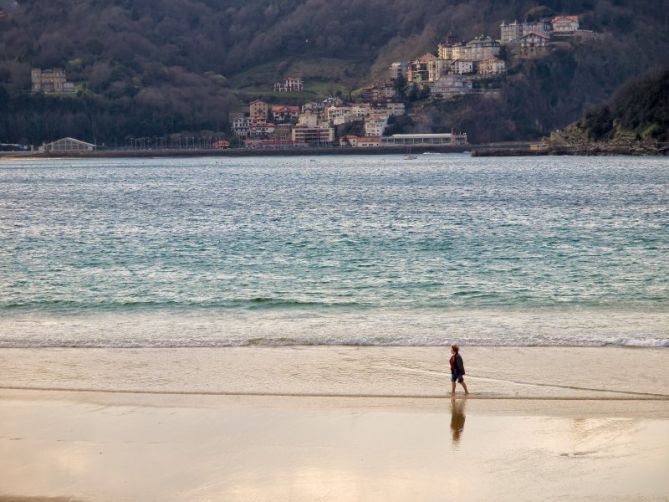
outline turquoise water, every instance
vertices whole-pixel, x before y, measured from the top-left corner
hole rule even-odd
[[[260,158],[33,160],[0,162],[0,346],[150,346],[278,344],[442,344],[454,342],[490,345],[669,345],[669,161],[662,158],[471,158],[465,155],[427,155],[410,162],[399,156]]]

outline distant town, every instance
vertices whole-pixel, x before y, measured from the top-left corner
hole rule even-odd
[[[501,22],[498,40],[482,34],[465,43],[450,35],[431,52],[411,60],[394,62],[389,66],[385,80],[362,89],[354,98],[330,97],[297,105],[272,102],[282,95],[299,96],[305,89],[304,79],[299,76],[289,76],[273,84],[271,101],[262,96],[249,102],[247,108],[230,114],[230,134],[210,138],[172,141],[133,138],[128,146],[134,149],[149,148],[214,148],[278,149],[337,146],[355,148],[365,148],[420,145],[462,145],[468,143],[467,132],[454,130],[428,133],[398,134],[393,131],[393,124],[407,113],[407,105],[414,100],[429,98],[436,101],[453,99],[465,95],[493,95],[499,92],[507,70],[507,62],[515,58],[539,58],[545,56],[552,45],[559,44],[569,37],[589,37],[592,33],[580,29],[578,16],[557,16],[529,22]],[[68,95],[78,91],[80,83],[69,82],[64,69],[57,68],[47,69],[34,68],[31,73],[33,93]],[[98,146],[69,137],[41,146],[42,151],[90,151]]]

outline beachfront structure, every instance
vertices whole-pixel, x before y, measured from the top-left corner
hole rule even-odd
[[[96,145],[76,139],[70,137],[66,137],[52,142],[43,144],[39,149],[39,151],[46,152],[55,152],[60,153],[77,152],[92,151],[96,149]]]
[[[43,69],[34,68],[31,70],[32,92],[35,93],[39,92],[48,93],[69,93],[75,91],[74,84],[67,81],[65,70],[56,68],[50,69]]]
[[[453,133],[436,133],[414,134],[396,134],[381,138],[381,144],[384,146],[400,146],[423,145],[429,145],[468,144],[466,133]]]
[[[230,147],[230,142],[226,140],[222,139],[212,143],[212,148],[217,149],[229,149]]]
[[[362,137],[354,135],[345,135],[340,140],[340,146],[348,146],[356,148],[364,148],[377,147],[381,146],[381,136],[366,136]]]
[[[552,18],[552,28],[554,33],[559,34],[571,34],[577,32],[579,29],[579,21],[578,16],[556,16]]]
[[[302,78],[298,77],[288,77],[281,81],[274,83],[274,91],[277,92],[287,93],[290,92],[302,92],[304,88],[304,82]]]
[[[302,143],[310,145],[328,145],[334,142],[335,133],[334,132],[334,128],[321,126],[313,127],[298,126],[292,129],[292,141],[295,143]]]
[[[262,124],[267,123],[268,119],[269,109],[268,104],[260,100],[255,100],[250,103],[249,107],[250,117],[252,123],[258,123]]]

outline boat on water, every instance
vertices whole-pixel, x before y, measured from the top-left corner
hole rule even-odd
[[[417,159],[417,157],[416,155],[408,154],[404,156],[404,160],[413,160]]]

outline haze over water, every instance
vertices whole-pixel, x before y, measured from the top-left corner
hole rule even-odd
[[[411,162],[397,156],[250,158],[41,160],[0,162],[0,346],[201,346],[266,344],[447,344],[455,341],[477,345],[622,345],[669,346],[669,162],[662,158],[600,157],[474,158],[464,155],[423,155]]]

